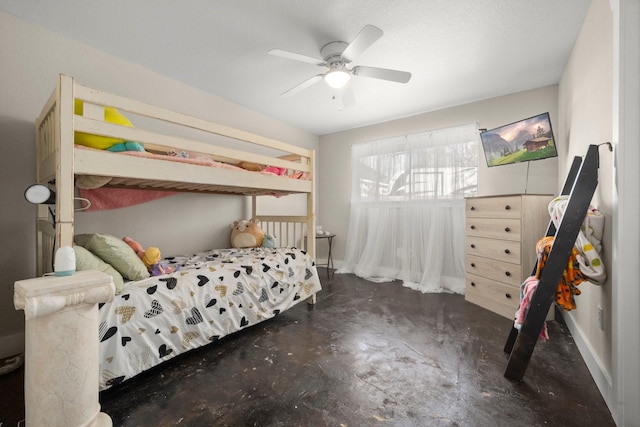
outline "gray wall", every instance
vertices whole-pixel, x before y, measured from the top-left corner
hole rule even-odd
[[[0,358],[23,351],[24,314],[13,307],[13,283],[18,280],[35,276],[35,207],[24,202],[23,191],[35,178],[34,120],[55,86],[57,75],[61,73],[73,76],[82,84],[104,90],[308,148],[317,149],[318,137],[153,72],[0,12],[0,117],[0,141],[4,152],[0,159],[0,172],[3,184],[0,188],[0,197],[5,207],[0,214],[3,245],[0,251]],[[158,246],[165,255],[188,253],[195,250],[228,246],[230,223],[248,216],[250,207],[247,198],[241,197],[184,194],[125,209],[96,213],[81,213],[77,215],[76,232],[104,232],[119,236],[130,235],[146,246]],[[289,196],[275,202],[262,202],[271,213],[288,213],[295,209],[304,211],[306,200]]]
[[[319,184],[318,221],[324,228],[336,234],[333,256],[339,266],[344,258],[349,215],[351,177],[350,152],[352,144],[367,141],[449,127],[469,123],[477,123],[480,128],[493,128],[544,112],[549,111],[553,127],[557,122],[557,85],[537,89],[472,103],[401,119],[320,137],[319,172],[323,178]],[[555,194],[557,186],[557,159],[549,159],[534,162],[488,168],[479,144],[479,195],[493,195],[523,193],[526,187],[529,194]],[[558,147],[566,146],[566,142],[556,136]],[[527,182],[527,167],[529,167],[529,177]]]
[[[575,156],[584,156],[590,144],[599,144],[613,139],[613,18],[609,2],[602,0],[595,0],[590,8],[559,85],[559,122],[558,131],[567,142],[559,154],[559,177],[566,175]],[[609,269],[607,282],[600,286],[584,283],[579,287],[582,294],[576,298],[577,309],[564,315],[599,387],[608,403],[612,404],[612,284],[611,277],[614,265],[612,231],[614,204],[614,154],[604,148],[600,148],[599,183],[591,204],[598,208],[606,217],[602,256],[605,266]],[[602,307],[604,316],[603,328],[598,327],[597,307]]]

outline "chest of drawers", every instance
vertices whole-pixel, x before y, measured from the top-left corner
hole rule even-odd
[[[466,285],[465,296],[466,300],[506,317],[512,319],[519,304],[520,284],[532,273],[536,259],[536,244],[540,238],[544,237],[549,221],[547,206],[552,199],[553,195],[506,195],[504,196],[476,197],[466,199]]]

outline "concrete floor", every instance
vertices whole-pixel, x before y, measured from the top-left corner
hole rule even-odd
[[[510,321],[465,301],[463,296],[447,294],[423,294],[402,287],[400,283],[374,284],[350,275],[334,275],[330,282],[322,268],[323,288],[315,306],[301,304],[271,320],[234,334],[208,346],[188,353],[101,394],[102,410],[111,416],[115,426],[346,426],[554,426],[615,425],[566,327],[560,321],[549,324],[550,342],[538,343],[522,383],[507,380],[503,375],[507,359],[503,347],[510,329]],[[21,408],[20,371],[0,377],[0,426],[16,425]],[[14,411],[13,419],[2,411]]]

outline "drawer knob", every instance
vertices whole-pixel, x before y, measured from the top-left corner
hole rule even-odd
[[[473,225],[472,225],[469,227],[473,230],[475,230],[476,227]]]
[[[511,299],[511,295],[510,293],[506,293],[505,296],[507,299]]]
[[[505,210],[510,210],[511,209],[510,205],[506,205],[505,208]]]
[[[475,282],[470,282],[470,284],[473,288],[474,287],[476,286]]]
[[[475,263],[472,263],[470,264],[472,268],[473,266],[475,269]]]
[[[507,272],[506,270],[505,275],[509,277],[511,276],[511,273],[508,271]]]
[[[511,231],[509,227],[506,227],[505,230],[505,232],[510,232]]]
[[[475,209],[474,205],[473,207],[472,205],[470,208],[471,211],[474,211]]]
[[[510,254],[510,250],[509,249],[505,249],[504,252],[506,254]]]
[[[470,247],[475,249],[475,244],[471,244]]]

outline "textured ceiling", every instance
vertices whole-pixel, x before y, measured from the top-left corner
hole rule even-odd
[[[579,32],[590,0],[246,0],[221,1],[201,0],[114,0],[107,2],[92,0],[0,0],[0,10],[40,25],[76,40],[318,135],[324,134],[557,83]],[[353,63],[412,72],[412,78],[406,85],[363,77],[354,77],[349,84],[356,101],[355,106],[339,110],[335,91],[321,81],[290,98],[284,98],[279,95],[307,78],[322,72],[321,67],[269,55],[268,50],[279,48],[318,58],[321,46],[332,41],[351,41],[367,23],[383,29],[384,35]]]

